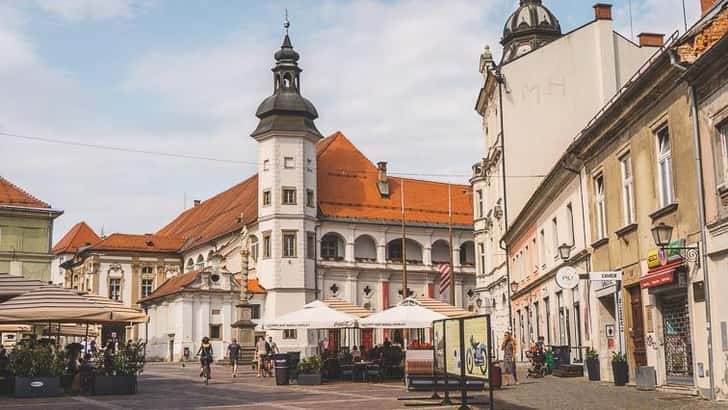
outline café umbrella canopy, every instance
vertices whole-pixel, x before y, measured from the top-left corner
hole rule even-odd
[[[264,323],[263,328],[270,330],[299,329],[324,329],[353,328],[357,327],[357,321],[359,317],[333,309],[321,301],[317,300],[307,304],[301,309],[283,315],[271,321]]]
[[[107,320],[116,322],[139,323],[146,323],[147,317],[143,311],[127,306],[120,302],[102,296],[90,294],[84,295],[84,297],[95,303],[103,306],[108,309],[109,316]]]
[[[408,328],[412,329],[423,328],[431,328],[433,321],[447,318],[447,316],[422,306],[415,299],[409,297],[396,306],[381,312],[372,315],[359,321],[360,328]]]
[[[0,304],[0,323],[64,322],[69,323],[87,321],[94,322],[105,321],[109,316],[109,309],[88,299],[72,289],[62,288],[56,286],[48,285],[39,287],[24,293]]]

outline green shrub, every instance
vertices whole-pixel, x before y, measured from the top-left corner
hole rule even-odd
[[[612,363],[626,363],[627,361],[626,355],[622,353],[616,351],[612,353]]]
[[[34,341],[29,341],[16,344],[10,355],[10,367],[13,374],[18,377],[55,377],[63,375],[66,366],[67,356],[63,351],[58,351],[51,345],[38,343]]]
[[[586,353],[587,359],[597,359],[599,358],[599,354],[598,353],[595,349],[589,348],[588,347]]]
[[[315,355],[305,359],[302,359],[299,363],[297,367],[298,373],[303,374],[315,374],[320,373],[323,364],[320,356]]]

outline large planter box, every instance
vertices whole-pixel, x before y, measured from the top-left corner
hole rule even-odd
[[[586,364],[588,375],[590,381],[600,381],[600,363],[598,358],[591,358],[586,359]]]
[[[22,398],[45,397],[54,397],[62,395],[63,391],[61,387],[61,382],[60,377],[15,377],[14,384],[14,396]]]
[[[99,395],[116,395],[135,394],[137,390],[137,375],[123,376],[114,376],[96,375],[94,378],[94,394]]]
[[[629,375],[628,366],[627,362],[620,362],[614,363],[613,361],[612,366],[614,378],[614,384],[617,386],[625,386],[629,380]]]
[[[298,378],[297,380],[299,385],[321,385],[322,383],[321,374],[298,374]]]

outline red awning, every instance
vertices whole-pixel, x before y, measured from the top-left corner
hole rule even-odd
[[[683,265],[683,261],[679,260],[660,267],[649,270],[645,276],[640,279],[640,284],[641,288],[650,288],[672,283],[675,281],[675,273],[678,268]]]

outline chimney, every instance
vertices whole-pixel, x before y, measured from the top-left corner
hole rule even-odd
[[[702,15],[704,15],[714,6],[717,1],[718,0],[700,0],[701,7],[701,11]]]
[[[605,3],[598,3],[593,6],[595,14],[595,20],[612,20],[612,5]]]
[[[197,199],[193,201],[193,206],[195,207],[201,204],[201,200]]]
[[[390,192],[389,191],[389,183],[387,173],[387,162],[381,161],[377,163],[377,171],[378,169],[377,178],[377,186],[381,196],[385,197],[389,197]]]
[[[636,37],[638,37],[640,46],[655,47],[662,47],[664,44],[664,39],[665,35],[658,33],[641,33]]]

